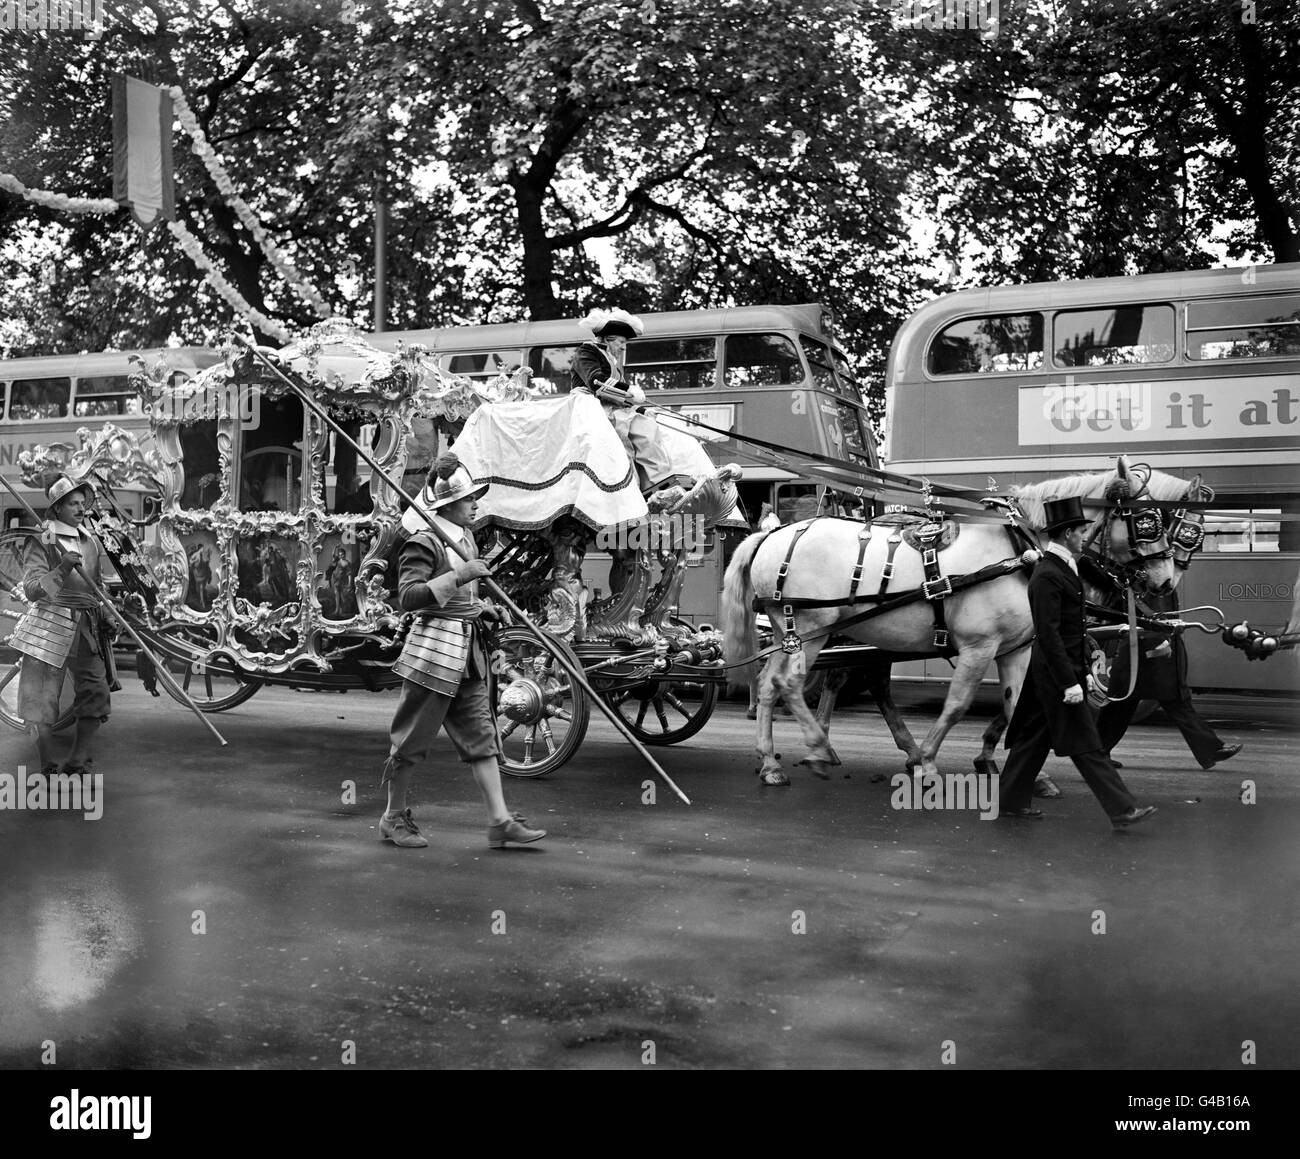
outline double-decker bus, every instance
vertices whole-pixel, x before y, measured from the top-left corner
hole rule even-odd
[[[918,310],[896,333],[887,370],[887,469],[992,491],[1058,474],[1105,469],[1118,453],[1183,478],[1201,475],[1217,496],[1205,519],[1205,543],[1180,583],[1181,606],[1216,605],[1229,620],[1276,632],[1285,625],[1292,604],[1300,554],[1300,263],[966,290],[941,297]],[[1186,634],[1192,688],[1296,693],[1300,685],[1295,664],[1251,661],[1213,636]],[[946,676],[947,666],[926,662],[925,677]]]
[[[45,495],[21,482],[18,471],[18,454],[35,446],[59,443],[79,447],[78,428],[94,429],[109,421],[143,440],[150,432],[138,395],[129,382],[132,356],[150,363],[162,360],[182,379],[220,360],[218,353],[196,347],[88,354],[44,356],[0,360],[0,472],[39,513],[45,509]],[[4,528],[30,521],[12,496],[5,490],[0,498]],[[120,497],[124,510],[137,519],[143,515],[141,493],[125,491]]]
[[[852,469],[879,466],[864,398],[849,358],[830,335],[826,313],[819,304],[760,306],[640,314],[645,333],[627,344],[624,379],[646,391],[647,401],[724,431],[826,456]],[[376,333],[367,340],[381,349],[394,350],[399,342],[425,344],[444,372],[484,380],[528,365],[535,383],[547,382],[564,394],[573,386],[571,367],[576,348],[592,334],[575,319]],[[784,523],[843,508],[843,496],[777,466],[747,466],[738,490],[747,515],[755,524],[765,501]],[[693,623],[717,622],[722,573],[732,545],[742,536],[728,531],[691,561],[678,614]],[[715,462],[725,461],[726,453],[714,452]]]

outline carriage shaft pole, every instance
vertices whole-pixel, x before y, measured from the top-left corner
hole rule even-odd
[[[75,565],[75,569],[99,601],[101,606],[111,614],[141,651],[154,665],[157,674],[180,701],[188,706],[223,747],[229,744],[207,717],[181,687],[173,679],[163,663],[158,660],[126,619],[116,608],[109,597],[89,576],[81,565]],[[4,477],[0,474],[0,482],[38,524],[44,522],[38,514]]]
[[[244,345],[297,395],[309,409],[366,462],[371,468],[397,495],[406,500],[425,522],[430,530],[442,545],[463,559],[469,556],[435,524],[431,515],[384,471],[370,454],[346,433],[310,395],[304,388],[287,375],[258,349],[242,337],[236,336],[236,340]],[[580,667],[571,666],[566,657],[557,652],[552,652],[556,660],[578,687],[625,738],[630,741],[641,757],[684,803],[691,804],[689,798],[668,775],[615,711],[587,683]],[[490,576],[483,581],[490,592],[533,637],[544,648],[551,650],[543,632]]]

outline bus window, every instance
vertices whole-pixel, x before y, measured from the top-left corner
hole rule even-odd
[[[801,384],[804,380],[804,374],[797,351],[789,339],[779,334],[733,334],[726,337],[726,387],[733,387]]]
[[[1044,341],[1042,315],[1034,313],[1004,315],[965,319],[948,326],[936,336],[928,352],[928,370],[933,375],[952,375],[1037,370],[1042,368]]]
[[[130,385],[126,375],[80,377],[77,381],[74,408],[74,416],[137,415],[141,413],[140,399]]]
[[[625,360],[624,374],[627,382],[647,391],[684,389],[697,390],[712,389],[715,385],[716,348],[714,338],[635,340],[628,344]]]
[[[71,378],[17,379],[12,384],[9,418],[15,421],[67,417],[71,388]]]
[[[1054,364],[1061,367],[1081,367],[1168,362],[1174,358],[1174,308],[1168,304],[1100,309],[1062,311],[1056,314],[1053,324]]]
[[[1216,513],[1210,512],[1205,515],[1203,550],[1209,553],[1225,552],[1274,553],[1280,550],[1279,538],[1281,530],[1280,509],[1251,509]]]
[[[776,513],[782,525],[799,522],[827,512],[821,511],[820,494],[821,488],[816,484],[780,484],[777,490]]]
[[[523,364],[519,349],[443,355],[440,361],[441,368],[452,374],[476,378],[492,378],[502,373],[511,374]]]
[[[1300,294],[1274,297],[1215,300],[1189,303],[1187,309],[1188,357],[1200,360],[1300,355]]]
[[[813,387],[835,393],[839,393],[839,387],[834,373],[832,356],[828,347],[805,336],[800,334],[800,343],[809,365]]]
[[[569,394],[573,385],[572,363],[577,349],[576,345],[548,347],[534,347],[529,351],[528,364],[533,372],[533,382],[537,385],[549,384],[555,387],[557,394]]]

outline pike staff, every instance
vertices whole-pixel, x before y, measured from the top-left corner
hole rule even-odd
[[[141,651],[154,665],[158,675],[177,699],[188,706],[223,747],[229,744],[188,695],[173,679],[163,663],[158,660],[123,615],[119,612],[105,592],[90,577],[78,563],[74,569],[97,599],[99,603],[124,630]],[[38,525],[45,522],[1,473],[0,482]]]
[[[246,339],[236,335],[236,340],[246,348],[294,393],[312,413],[320,419],[376,473],[395,493],[408,502],[424,521],[430,531],[443,547],[462,559],[468,559],[467,554],[440,529],[430,515],[409,494],[381,469],[375,459],[346,432],[306,390]],[[642,758],[685,804],[691,804],[690,800],[661,767],[625,723],[587,683],[580,668],[574,668],[562,654],[551,652],[557,662],[578,688],[582,690],[617,730],[631,743]],[[491,577],[486,577],[483,582],[496,600],[507,608],[516,622],[526,629],[542,647],[551,650],[544,634]]]

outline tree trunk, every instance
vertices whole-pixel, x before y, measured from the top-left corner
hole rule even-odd
[[[1242,107],[1239,111],[1219,96],[1208,100],[1220,130],[1232,145],[1236,160],[1235,169],[1245,184],[1254,206],[1261,235],[1279,263],[1300,261],[1300,239],[1292,221],[1290,207],[1279,194],[1275,183],[1266,140],[1269,84],[1276,78],[1262,49],[1257,29],[1243,24],[1236,27],[1236,42],[1240,57],[1244,95]],[[1208,87],[1216,82],[1201,77],[1202,91],[1209,97]]]
[[[530,180],[530,174],[518,174],[512,180],[523,252],[524,298],[531,320],[559,319],[562,313],[554,291],[554,257],[543,219],[542,204],[547,186]]]

